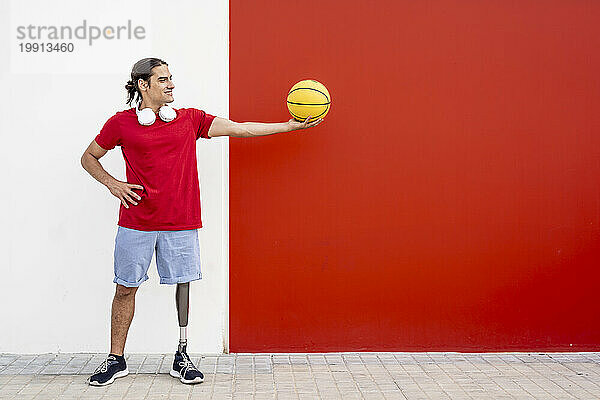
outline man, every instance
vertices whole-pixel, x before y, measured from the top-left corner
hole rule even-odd
[[[174,86],[167,62],[154,58],[144,58],[132,67],[131,79],[125,87],[129,97],[127,103],[135,107],[117,113],[106,122],[100,132],[85,151],[81,159],[82,167],[121,201],[114,255],[114,268],[116,289],[112,305],[111,324],[111,350],[106,359],[88,380],[89,384],[98,386],[109,385],[116,378],[126,376],[128,371],[123,353],[128,330],[134,314],[135,296],[138,287],[148,278],[147,273],[155,248],[160,284],[176,284],[176,300],[180,330],[180,339],[170,374],[184,383],[198,383],[203,381],[204,376],[194,365],[187,354],[187,325],[189,301],[189,282],[201,278],[198,229],[202,227],[196,153],[196,139],[224,136],[245,138],[268,135],[313,127],[323,120],[298,122],[293,119],[283,123],[239,123],[211,115],[194,108],[173,109],[167,104],[174,101],[173,92]],[[126,166],[127,182],[118,181],[104,170],[98,160],[117,145],[121,147]]]

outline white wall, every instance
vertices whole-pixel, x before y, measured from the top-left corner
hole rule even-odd
[[[80,165],[80,156],[107,119],[117,111],[126,108],[124,87],[134,62],[143,57],[155,56],[167,61],[176,84],[174,107],[195,107],[223,117],[228,117],[228,4],[226,0],[181,1],[165,2],[154,0],[133,3],[150,11],[151,55],[130,43],[127,57],[106,58],[89,54],[71,62],[99,61],[107,64],[106,73],[88,72],[82,69],[77,73],[15,73],[6,61],[15,56],[10,36],[11,1],[1,0],[0,5],[0,53],[3,61],[0,65],[0,170],[2,174],[0,205],[0,352],[21,353],[56,352],[105,352],[109,350],[110,310],[113,292],[113,253],[119,202],[107,189],[92,178]],[[208,354],[223,352],[227,345],[228,297],[228,141],[226,137],[197,141],[199,177],[201,186],[203,227],[200,231],[203,279],[191,285],[189,351]],[[138,291],[135,316],[128,337],[126,352],[173,352],[176,348],[179,334],[174,297],[175,286],[159,285],[154,259],[149,270],[150,279]],[[121,150],[117,147],[100,160],[104,168],[117,179],[126,180]],[[91,19],[94,10],[61,6],[61,12],[68,17]],[[97,2],[117,16],[135,12],[123,9],[120,2]],[[28,1],[31,10],[37,10],[43,2]],[[114,62],[124,68],[114,68]]]

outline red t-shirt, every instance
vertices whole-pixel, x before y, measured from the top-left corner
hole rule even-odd
[[[196,142],[200,137],[209,139],[208,131],[215,117],[200,110],[192,108],[175,109],[177,114],[175,119],[167,123],[158,117],[152,126],[143,126],[138,123],[135,107],[117,113],[106,122],[94,141],[106,151],[120,145],[126,166],[127,183],[142,185],[144,189],[134,189],[135,193],[141,196],[141,200],[134,199],[139,205],[128,204],[129,208],[120,205],[118,226],[144,231],[197,229],[202,228],[199,184],[197,171]]]

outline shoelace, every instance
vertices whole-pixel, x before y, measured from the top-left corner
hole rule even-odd
[[[178,363],[182,368],[180,374],[184,378],[186,374],[189,370],[194,370],[198,371],[196,367],[193,364],[186,353],[182,353],[183,360]]]
[[[95,373],[99,373],[100,372],[104,373],[107,372],[108,367],[114,363],[112,362],[116,362],[116,360],[113,356],[109,356],[106,360],[104,360],[100,366],[95,370]]]

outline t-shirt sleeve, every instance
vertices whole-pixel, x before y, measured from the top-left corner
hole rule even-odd
[[[196,135],[196,139],[203,138],[209,139],[211,138],[208,134],[209,129],[215,117],[213,115],[205,113],[204,111],[193,108],[190,108],[190,113]]]
[[[100,132],[95,139],[96,143],[101,147],[106,150],[110,150],[117,146],[121,146],[121,132],[119,124],[116,115],[108,119],[104,125]]]

